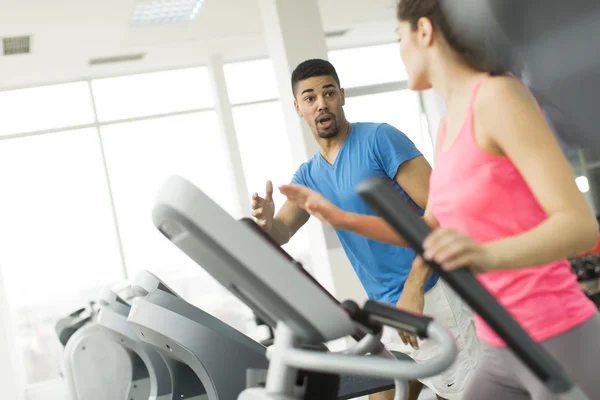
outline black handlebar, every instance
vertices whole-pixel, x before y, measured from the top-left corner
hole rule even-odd
[[[390,326],[402,331],[414,334],[420,338],[428,338],[428,328],[433,319],[429,317],[410,313],[389,305],[377,302],[372,300],[368,300],[363,307],[363,312],[367,314],[369,321],[378,323],[384,325]]]
[[[480,283],[468,269],[460,269],[449,272],[444,270],[437,263],[428,262],[429,266],[460,295],[473,310],[483,318],[486,322],[513,351],[518,358],[554,393],[565,393],[575,386],[558,363],[538,344],[528,335],[525,331],[485,288]],[[388,180],[380,178],[373,178],[361,183],[358,187],[358,192],[368,205],[388,222],[395,231],[403,237],[406,241],[419,255],[423,255],[422,243],[431,231],[421,218],[414,212]]]

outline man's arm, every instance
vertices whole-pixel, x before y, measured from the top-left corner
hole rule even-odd
[[[273,239],[280,245],[288,243],[291,238],[308,220],[310,216],[306,211],[287,200],[274,218],[270,233]]]
[[[427,160],[422,156],[418,156],[401,164],[398,168],[395,178],[396,181],[417,205],[424,210],[427,208],[427,204],[429,193],[429,183],[432,169]]]
[[[425,212],[424,219],[431,228],[437,228],[439,225],[432,213],[427,208],[427,203],[429,195],[429,185],[431,173],[431,167],[427,161],[423,156],[419,156],[402,164],[398,169],[395,179],[419,207],[426,210]],[[420,291],[424,290],[425,283],[433,271],[429,268],[423,268],[421,259],[417,258],[413,263],[410,271],[404,286],[405,288],[412,287]]]

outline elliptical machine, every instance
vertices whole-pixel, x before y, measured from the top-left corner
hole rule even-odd
[[[240,224],[191,183],[179,177],[171,177],[160,191],[153,214],[154,223],[161,233],[258,314],[261,319],[276,326],[275,341],[266,353],[270,361],[264,387],[246,389],[238,396],[238,400],[288,400],[309,398],[296,385],[302,369],[327,374],[350,374],[360,376],[388,377],[395,381],[396,400],[405,398],[405,381],[437,375],[453,363],[456,355],[456,346],[450,334],[428,317],[414,315],[380,303],[368,300],[363,308],[350,302],[341,305],[302,268],[285,256],[280,247],[274,245],[251,224]],[[464,269],[448,273],[432,263],[432,268],[493,328],[523,362],[553,392],[565,400],[589,400],[541,346],[533,341],[508,313],[477,280],[471,272]],[[359,189],[360,195],[396,229],[419,254],[423,254],[422,243],[430,230],[401,198],[387,180],[376,179],[365,182]],[[437,359],[418,364],[372,355],[359,355],[378,351],[383,325],[439,341],[442,349]],[[365,334],[357,344],[342,354],[337,354],[306,349],[302,345],[320,343],[354,334],[359,330]],[[320,398],[335,399],[332,395]]]
[[[407,393],[405,381],[437,375],[451,365],[455,358],[457,349],[452,337],[431,318],[413,315],[389,306],[370,301],[362,308],[351,302],[341,304],[333,297],[296,262],[278,246],[251,219],[235,220],[206,195],[186,180],[176,177],[169,180],[160,192],[154,212],[154,222],[159,231],[254,311],[258,317],[269,325],[276,327],[274,344],[265,352],[269,361],[265,381],[236,393],[238,399],[275,399],[279,400],[304,399],[338,399],[346,376],[366,377],[394,381],[397,399],[404,399]],[[439,358],[427,362],[399,361],[383,347],[380,341],[383,324],[441,342]],[[332,353],[322,348],[321,344],[351,335],[359,341],[344,353]],[[129,319],[135,324],[141,322],[137,309],[142,309],[143,299],[137,299]],[[312,392],[317,387],[321,390]]]

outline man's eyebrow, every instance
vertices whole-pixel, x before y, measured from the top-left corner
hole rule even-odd
[[[301,95],[303,95],[305,93],[310,92],[314,92],[314,89],[310,88],[307,88],[309,89],[304,89],[306,90],[302,91]]]

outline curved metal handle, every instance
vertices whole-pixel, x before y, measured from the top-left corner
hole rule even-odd
[[[457,349],[454,339],[443,327],[433,321],[428,327],[428,337],[440,344],[440,350],[436,357],[421,363],[415,363],[411,361],[404,361],[379,357],[370,357],[348,354],[315,352],[296,348],[285,349],[282,356],[286,364],[296,368],[319,371],[327,373],[345,374],[393,379],[414,380],[437,375],[449,367],[455,360]],[[273,357],[273,351],[267,351],[267,357]]]

